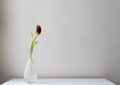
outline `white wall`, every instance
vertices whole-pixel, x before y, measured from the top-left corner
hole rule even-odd
[[[120,84],[120,65],[119,67],[120,61],[120,32],[120,0],[5,0],[1,1],[3,5],[1,8],[3,10],[2,21],[4,24],[0,29],[0,49],[1,51],[0,56],[1,68],[0,70],[2,75],[1,80],[5,81],[5,80],[17,77],[23,77],[24,68],[28,58],[28,51],[31,39],[30,32],[34,32],[36,23],[42,25],[42,33],[38,39],[39,42],[34,51],[34,53],[38,69],[38,73],[39,77],[104,77],[109,79]]]

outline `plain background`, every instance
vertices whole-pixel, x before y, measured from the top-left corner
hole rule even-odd
[[[119,84],[120,84],[120,0],[0,0],[0,83],[10,79],[18,77],[23,77],[24,68],[28,59],[29,50],[31,39],[31,32],[35,33],[35,25],[40,24],[42,28],[42,32],[38,39],[38,45],[35,47],[34,54],[35,61],[38,69],[38,76],[41,77],[103,77],[108,79]]]

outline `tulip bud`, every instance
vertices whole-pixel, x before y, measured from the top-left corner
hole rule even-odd
[[[38,25],[36,27],[36,33],[38,36],[41,32],[41,27],[42,26]]]

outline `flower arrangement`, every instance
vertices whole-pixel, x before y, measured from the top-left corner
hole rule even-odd
[[[42,26],[38,25],[36,27],[36,33],[35,37],[31,31],[32,39],[30,50],[30,59],[32,62],[32,55],[34,48],[35,47],[37,43],[36,38],[37,40],[38,35],[40,35],[41,31],[41,27]]]
[[[24,72],[24,78],[28,83],[32,83],[36,81],[37,79],[37,74],[36,69],[34,64],[32,55],[33,53],[34,47],[36,46],[37,42],[36,40],[39,35],[40,35],[41,31],[41,26],[39,25],[36,26],[36,32],[34,36],[32,32],[31,31],[32,39],[32,40],[30,48],[30,54],[29,59],[26,65]]]

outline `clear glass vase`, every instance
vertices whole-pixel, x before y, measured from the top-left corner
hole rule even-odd
[[[29,59],[31,58],[29,58],[25,67],[24,74],[24,80],[29,83],[33,83],[37,81],[37,73],[34,61],[33,59],[31,60]]]

